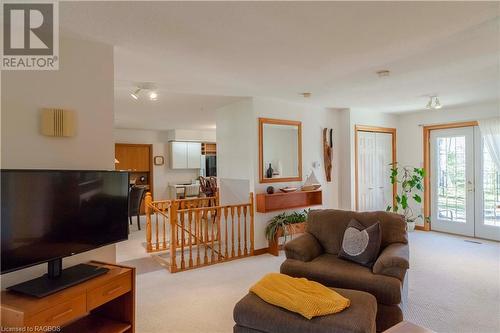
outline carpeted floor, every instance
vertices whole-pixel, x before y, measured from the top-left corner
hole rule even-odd
[[[500,243],[480,240],[473,240],[481,243],[470,242],[465,238],[434,232],[417,232],[410,233],[411,267],[409,278],[409,300],[405,319],[432,329],[437,332],[456,333],[460,332],[495,333],[500,332]],[[119,262],[137,267],[137,299],[136,320],[138,333],[169,332],[179,333],[184,332],[232,332],[233,323],[232,314],[233,306],[247,291],[249,286],[267,272],[276,272],[284,258],[262,255],[175,274],[171,274],[144,252],[144,231],[138,231],[134,225],[129,241],[120,243],[117,248],[117,258]]]

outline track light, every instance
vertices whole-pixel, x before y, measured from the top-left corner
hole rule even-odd
[[[430,97],[429,101],[426,106],[426,109],[432,109],[432,103],[433,99],[434,98]]]
[[[138,100],[140,91],[143,89],[139,88],[137,89],[132,93],[130,94],[132,98],[135,98],[133,99]]]
[[[134,87],[135,91],[131,93],[130,94],[130,95],[133,99],[138,100],[141,98],[140,94],[142,91],[144,96],[144,94],[150,99],[148,100],[154,101],[158,100],[158,94],[157,87],[154,83],[150,82],[142,82],[144,83],[139,83]]]
[[[437,110],[442,108],[442,104],[440,102],[437,96],[429,96],[429,100],[426,106],[426,109],[430,109],[429,110],[433,109]]]
[[[442,106],[437,96],[436,96],[434,100],[434,108],[437,109],[441,109],[442,107]]]

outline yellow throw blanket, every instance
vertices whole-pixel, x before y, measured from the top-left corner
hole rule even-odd
[[[310,281],[304,278],[294,278],[283,274],[275,273],[270,273],[265,276],[249,290],[254,293],[266,302],[300,314],[308,319],[319,316],[336,313],[341,311],[350,306],[350,300],[342,296],[336,292],[316,282]]]

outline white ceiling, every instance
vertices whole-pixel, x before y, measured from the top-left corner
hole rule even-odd
[[[427,101],[424,95],[439,94],[441,102],[446,106],[466,104],[497,99],[499,90],[499,2],[211,2],[62,2],[60,6],[60,24],[64,32],[115,45],[116,117],[118,126],[145,128],[207,128],[215,125],[214,108],[238,100],[227,96],[264,96],[304,102],[298,92],[311,91],[313,95],[308,102],[328,107],[346,107],[387,112],[404,112],[422,109]],[[160,89],[160,101],[135,103],[128,95],[133,88],[133,82],[155,81]],[[381,69],[391,69],[391,77],[379,79],[374,72]],[[144,123],[144,118],[161,120]]]

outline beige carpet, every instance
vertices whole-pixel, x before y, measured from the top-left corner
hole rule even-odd
[[[466,242],[464,238],[438,233],[415,232],[410,234],[411,258],[411,269],[409,277],[409,297],[408,308],[405,314],[407,320],[430,328],[438,332],[462,332],[493,333],[500,332],[500,243],[479,240],[481,244]],[[233,306],[247,291],[249,286],[267,272],[276,272],[284,258],[264,255],[216,265],[180,273],[170,274],[144,252],[144,232],[136,230],[134,226],[129,240],[118,245],[117,254],[119,262],[137,267],[137,303],[136,320],[138,333],[176,332],[232,332],[233,323],[232,312]]]

